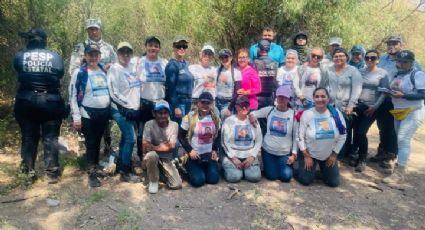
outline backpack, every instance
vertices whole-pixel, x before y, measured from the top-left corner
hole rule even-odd
[[[86,63],[85,62],[82,66],[81,64],[79,71],[77,75],[76,83],[75,83],[77,98],[77,103],[80,108],[82,106],[82,102],[84,98],[88,79],[88,68]],[[106,73],[106,71],[100,63],[98,63],[99,68],[105,73]]]

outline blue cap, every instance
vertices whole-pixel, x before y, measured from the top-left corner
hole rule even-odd
[[[168,112],[172,111],[170,109],[169,103],[168,102],[164,100],[159,100],[161,101],[156,102],[154,107],[154,111],[156,112],[161,110],[164,109],[168,110]]]

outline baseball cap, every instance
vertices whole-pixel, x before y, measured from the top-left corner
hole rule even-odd
[[[267,39],[263,39],[261,40],[260,40],[258,44],[258,48],[263,51],[267,51],[267,53],[270,49],[270,41],[266,40]]]
[[[160,46],[161,42],[160,39],[157,37],[153,35],[151,36],[146,37],[145,42],[145,47],[148,43],[152,42],[155,42],[159,44]]]
[[[226,48],[222,49],[221,49],[218,54],[219,57],[225,57],[223,56],[229,57],[233,56],[232,51],[230,49]]]
[[[415,57],[414,53],[409,50],[403,50],[399,52],[398,52],[396,57],[396,61],[400,61],[413,62],[415,61]]]
[[[360,53],[364,54],[365,52],[364,48],[360,45],[355,45],[351,48],[350,53]]]
[[[117,50],[119,51],[120,49],[127,48],[133,51],[133,49],[130,43],[126,42],[120,42],[118,45]]]
[[[344,53],[347,58],[349,57],[348,53],[347,52],[344,48],[338,47],[340,48],[336,48],[332,54],[332,58],[336,53]]]
[[[236,105],[242,106],[247,105],[249,106],[250,104],[248,97],[247,97],[244,95],[239,95],[236,100]]]
[[[402,41],[400,36],[392,35],[391,36],[390,35],[386,41],[386,43],[393,42],[399,42],[401,43]]]
[[[212,102],[214,100],[212,94],[208,92],[202,92],[199,97],[198,100],[201,101],[205,101]]]
[[[307,40],[308,38],[308,33],[304,31],[301,31],[297,33],[294,38],[296,39],[297,38],[301,36],[304,36]]]
[[[86,29],[93,27],[100,29],[101,27],[101,20],[99,19],[87,19],[86,22]]]
[[[159,100],[161,101],[158,101],[155,103],[154,110],[156,112],[161,110],[164,109],[168,110],[168,112],[172,111],[170,109],[169,103],[168,102],[164,100]]]
[[[333,45],[335,44],[341,46],[342,44],[342,38],[338,37],[332,37],[331,39],[330,37],[329,45]]]
[[[93,43],[89,43],[91,44],[86,45],[84,49],[84,53],[98,52],[101,53],[100,48],[97,44]]]
[[[26,32],[19,32],[19,36],[21,36],[23,38],[30,40],[45,40],[47,37],[47,35],[45,31],[41,28],[33,28]]]
[[[290,87],[282,85],[282,86],[279,87],[276,91],[276,96],[283,96],[287,98],[290,98],[292,94],[292,91]]]
[[[173,44],[181,42],[186,42],[186,43],[190,42],[188,40],[185,36],[181,35],[178,35],[174,38],[173,43]]]
[[[208,54],[210,54],[214,55],[215,51],[213,47],[214,46],[208,45],[204,45],[201,50],[201,52]]]

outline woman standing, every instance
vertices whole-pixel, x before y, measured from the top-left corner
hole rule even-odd
[[[337,156],[344,144],[346,137],[345,121],[340,111],[332,106],[328,105],[330,99],[328,91],[324,88],[319,88],[314,90],[313,95],[315,106],[302,114],[298,134],[298,144],[302,154],[298,157],[299,165],[297,179],[301,184],[306,185],[312,184],[315,178],[315,168],[318,163],[322,174],[324,183],[331,187],[337,187],[340,183],[339,172],[337,160]]]
[[[237,97],[236,104],[236,108],[237,114],[229,117],[224,121],[221,137],[222,146],[226,154],[222,163],[224,170],[224,176],[226,180],[232,183],[239,182],[243,177],[250,182],[258,182],[261,178],[261,173],[257,155],[260,150],[262,142],[262,136],[260,126],[255,127],[251,124],[248,118],[249,108],[249,101],[247,97],[242,95]]]
[[[212,105],[214,100],[212,95],[208,92],[203,92],[199,97],[196,109],[188,114],[184,117],[179,130],[178,138],[184,150],[188,153],[189,157],[185,165],[188,175],[190,184],[194,187],[199,187],[205,184],[215,184],[219,182],[218,158],[217,150],[218,146],[217,139],[220,128],[220,118],[214,112]]]
[[[366,64],[367,68],[360,70],[363,79],[362,92],[359,98],[357,106],[354,109],[356,116],[354,116],[353,127],[354,140],[353,141],[353,149],[358,149],[358,153],[359,157],[355,163],[355,171],[361,172],[365,169],[368,146],[367,132],[372,124],[376,119],[376,113],[375,113],[382,103],[385,98],[384,94],[378,92],[378,87],[384,88],[388,88],[388,76],[385,70],[377,67],[379,60],[379,52],[376,50],[368,50],[365,55]]]
[[[291,165],[296,160],[298,147],[296,141],[296,133],[298,128],[298,124],[295,120],[295,111],[288,106],[292,93],[290,86],[283,85],[278,88],[276,92],[276,106],[265,107],[259,110],[250,112],[250,121],[255,123],[255,118],[267,118],[267,132],[264,137],[262,145],[262,156],[264,172],[265,177],[271,180],[275,180],[279,179],[283,182],[288,182],[292,179],[293,171]]]
[[[256,95],[261,92],[261,83],[256,70],[249,65],[249,51],[245,48],[241,48],[237,53],[238,69],[241,71],[242,79],[240,86],[241,87],[237,92],[238,95],[244,95],[248,97],[250,104],[250,110],[254,110],[258,108],[258,101]]]
[[[127,42],[122,42],[118,44],[118,62],[113,64],[109,70],[107,76],[110,95],[113,103],[111,103],[112,111],[112,116],[118,125],[121,132],[121,139],[119,145],[119,161],[118,168],[121,181],[130,182],[137,182],[138,178],[131,173],[132,169],[132,164],[131,159],[134,145],[136,141],[136,134],[134,128],[135,122],[140,118],[140,89],[141,83],[140,79],[134,71],[130,61],[133,55],[133,47]]]
[[[84,54],[87,64],[82,65],[79,70],[75,71],[70,83],[71,91],[70,99],[73,121],[73,127],[78,130],[82,130],[85,138],[86,152],[88,166],[89,182],[90,187],[99,187],[101,184],[98,178],[96,167],[99,161],[99,152],[101,139],[102,135],[108,124],[111,112],[110,105],[110,99],[106,74],[103,68],[99,63],[101,55],[99,46],[95,44],[85,46]]]
[[[291,90],[291,94],[293,91],[294,85],[294,81],[299,81],[298,70],[298,55],[297,51],[292,49],[288,49],[286,53],[285,61],[285,65],[280,67],[278,69],[276,78],[279,86],[283,86],[281,85],[288,86]],[[291,101],[289,105],[294,106],[294,105]],[[292,94],[290,98],[294,98]]]

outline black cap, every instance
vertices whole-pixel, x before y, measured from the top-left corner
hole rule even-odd
[[[259,41],[258,44],[258,48],[262,51],[266,51],[266,52],[270,51],[270,45],[271,45],[270,41],[266,40],[267,39],[263,39]]]
[[[153,42],[158,43],[160,45],[161,43],[159,38],[155,36],[148,36],[145,40],[145,47],[148,43]]]
[[[91,44],[86,45],[84,51],[84,53],[98,52],[101,53],[100,48],[97,44],[93,43],[89,43]]]
[[[224,56],[229,57],[233,56],[232,51],[230,49],[224,48],[225,49],[221,49],[218,54],[219,57],[223,57]]]
[[[413,62],[415,61],[415,57],[414,53],[409,50],[403,50],[399,52],[398,52],[396,56],[396,61],[400,61]]]
[[[26,32],[19,32],[19,36],[21,36],[23,38],[30,40],[38,40],[42,41],[46,39],[47,37],[47,35],[45,31],[41,28],[33,28]]]
[[[332,56],[332,57],[337,53],[344,53],[347,58],[349,57],[348,53],[347,52],[344,48],[338,47],[340,48],[336,48],[333,53]]]
[[[201,101],[205,101],[212,102],[214,100],[212,94],[208,92],[202,92],[200,95],[198,100]]]
[[[247,97],[243,95],[239,95],[236,100],[236,105],[242,106],[244,105],[248,105],[249,107],[250,103],[248,97]]]
[[[392,35],[391,37],[390,35],[386,41],[386,43],[393,42],[399,42],[401,43],[402,41],[400,36]]]

